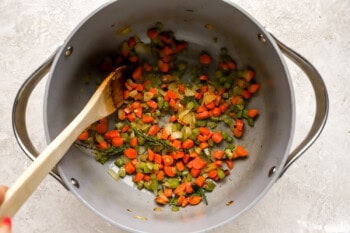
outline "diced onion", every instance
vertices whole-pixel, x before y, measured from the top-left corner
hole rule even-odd
[[[171,135],[171,140],[178,139],[182,138],[182,133],[179,131],[175,131],[177,132],[172,132]]]

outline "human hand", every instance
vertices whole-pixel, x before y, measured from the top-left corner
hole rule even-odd
[[[0,224],[0,233],[11,233],[11,218],[7,217],[6,216]],[[0,205],[1,205],[4,199],[5,194],[7,190],[7,187],[3,186],[0,186]]]

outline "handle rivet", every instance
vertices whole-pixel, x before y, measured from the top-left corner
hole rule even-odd
[[[260,42],[265,43],[266,43],[267,40],[266,39],[263,34],[259,33],[258,34],[258,38]]]
[[[65,55],[66,57],[70,56],[73,52],[73,47],[72,46],[68,46],[65,51]]]
[[[80,186],[79,183],[75,178],[71,178],[71,182],[73,185],[74,186],[77,188],[81,187]]]
[[[273,166],[269,171],[268,176],[270,177],[277,171],[276,166]]]

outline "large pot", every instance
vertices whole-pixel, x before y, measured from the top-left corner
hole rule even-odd
[[[266,193],[294,160],[310,146],[321,132],[327,118],[328,106],[327,91],[319,74],[307,61],[278,41],[255,20],[240,8],[234,4],[218,0],[183,0],[171,1],[149,0],[118,0],[102,7],[91,14],[74,30],[57,52],[42,65],[23,85],[16,98],[13,116],[14,130],[19,143],[27,155],[34,159],[38,154],[28,136],[25,125],[25,111],[28,97],[35,86],[49,69],[50,75],[46,89],[44,110],[45,128],[48,143],[55,138],[82,108],[93,91],[88,92],[82,79],[84,75],[94,76],[94,61],[104,55],[109,54],[116,50],[117,46],[131,34],[123,35],[117,33],[118,29],[128,26],[142,39],[146,38],[145,30],[158,21],[163,22],[166,27],[174,31],[178,38],[186,40],[196,49],[205,49],[215,56],[223,45],[227,47],[239,65],[244,67],[249,65],[256,70],[257,80],[261,85],[261,90],[249,105],[259,109],[261,114],[254,128],[247,133],[240,143],[247,147],[251,155],[247,160],[237,162],[229,178],[216,188],[214,192],[207,195],[209,205],[200,205],[175,212],[165,208],[160,212],[153,210],[155,206],[153,195],[145,192],[140,192],[127,180],[114,181],[107,173],[108,167],[113,161],[104,165],[97,163],[93,157],[75,147],[71,148],[59,164],[56,171],[52,174],[93,211],[109,222],[124,229],[135,232],[194,232],[212,229],[234,219],[257,203]],[[310,131],[302,143],[291,153],[289,149],[293,138],[295,115],[295,106],[292,86],[287,67],[282,56],[281,51],[302,68],[309,77],[315,92],[316,102],[316,115]],[[230,201],[235,201],[232,205],[225,205]]]

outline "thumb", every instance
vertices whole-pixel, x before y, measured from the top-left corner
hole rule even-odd
[[[7,217],[6,216],[0,224],[0,233],[11,233],[11,224],[12,226],[11,218]]]

